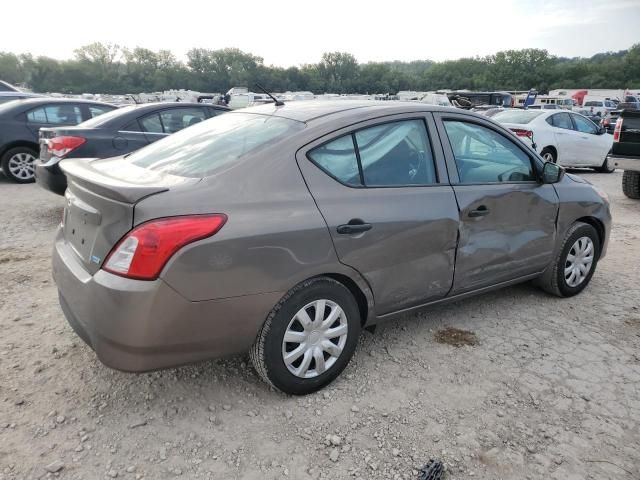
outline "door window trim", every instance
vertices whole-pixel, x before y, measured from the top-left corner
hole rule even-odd
[[[434,136],[430,133],[428,118],[424,115],[430,112],[419,112],[418,114],[414,113],[402,114],[394,114],[383,117],[367,120],[350,125],[325,135],[313,141],[302,147],[304,158],[318,168],[324,173],[345,187],[356,189],[399,188],[418,187],[420,188],[427,187],[441,186],[447,182],[443,180],[443,176],[439,169],[434,142]],[[359,150],[355,136],[357,132],[382,125],[414,120],[422,121],[427,135],[435,177],[435,182],[427,184],[368,185],[364,183],[364,175]],[[344,182],[313,160],[309,155],[313,150],[346,136],[350,136],[352,141],[356,157],[361,185],[351,185]],[[329,136],[326,140],[319,142],[317,141]],[[356,128],[353,127],[360,124],[364,124]],[[386,120],[378,121],[383,118],[387,118]],[[390,119],[386,117],[399,117]]]
[[[525,144],[516,138],[514,139],[510,138],[510,134],[506,134],[491,123],[481,119],[461,114],[453,113],[434,112],[435,122],[444,152],[451,185],[460,186],[485,185],[507,185],[511,184],[520,185],[529,185],[540,184],[541,176],[542,161],[529,152]],[[471,183],[461,182],[459,177],[457,164],[455,160],[455,155],[445,128],[444,122],[448,120],[459,121],[475,124],[493,131],[510,141],[528,157],[533,171],[537,180],[497,182],[475,182]]]

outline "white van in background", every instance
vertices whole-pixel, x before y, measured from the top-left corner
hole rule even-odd
[[[428,93],[420,99],[420,103],[426,103],[426,104],[442,106],[447,106],[451,107],[452,105],[449,99],[445,94]]]
[[[586,95],[583,100],[582,108],[591,112],[596,115],[603,116],[607,114],[607,113],[616,109],[617,104],[608,98],[602,97],[598,97],[590,95]]]

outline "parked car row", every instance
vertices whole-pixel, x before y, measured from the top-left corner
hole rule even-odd
[[[102,102],[46,97],[40,97],[13,101],[0,105],[0,164],[5,175],[10,179],[19,183],[33,182],[37,173],[39,184],[58,194],[63,194],[66,187],[66,181],[58,166],[60,159],[83,157],[102,158],[130,152],[189,126],[229,110],[225,107],[206,104],[164,103],[133,105],[120,108]]]

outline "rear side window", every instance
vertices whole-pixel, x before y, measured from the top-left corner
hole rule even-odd
[[[165,133],[171,134],[190,126],[192,126],[206,119],[206,116],[203,109],[195,108],[176,108],[172,109],[166,110],[160,113],[163,128]]]
[[[603,106],[603,102],[599,101],[589,101],[585,102],[584,106],[589,107],[601,107]]]
[[[327,143],[315,149],[308,154],[309,158],[320,167],[341,182],[353,186],[362,186],[353,137],[351,134],[350,134]]]
[[[76,125],[82,121],[82,115],[79,106],[70,104],[61,104],[57,105],[49,105],[31,110],[26,114],[28,123],[41,123],[55,125]]]
[[[140,126],[144,132],[155,133],[164,133],[164,132],[159,113],[154,113],[140,119],[139,120]]]
[[[305,123],[281,117],[242,113],[228,113],[202,122],[160,140],[129,155],[127,159],[138,166],[179,176],[199,178],[212,175],[217,171],[239,161],[254,152],[275,145],[305,128]]]
[[[366,186],[370,187],[391,186],[429,185],[437,182],[431,147],[425,124],[423,120],[409,120],[388,123],[356,131],[320,146],[309,152],[308,157],[327,173],[343,183],[352,186]]]
[[[551,125],[555,127],[569,130],[573,130],[573,125],[570,117],[568,113],[559,113],[548,117],[546,121]]]
[[[89,108],[89,113],[90,111],[91,118],[93,118],[113,110],[113,108],[107,107],[106,106],[90,105]]]

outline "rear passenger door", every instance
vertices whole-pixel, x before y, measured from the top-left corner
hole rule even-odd
[[[555,221],[559,204],[553,185],[538,183],[539,171],[531,154],[520,142],[488,121],[466,115],[439,113],[435,114],[446,157],[449,174],[459,207],[460,236],[458,245],[452,294],[458,294],[516,279],[542,271],[551,261],[556,236]]]
[[[360,123],[323,136],[297,152],[297,160],[306,182],[327,224],[340,261],[360,272],[372,287],[378,316],[444,297],[451,289],[458,224],[458,212],[453,191],[447,180],[442,152],[438,143],[431,114],[393,115],[392,116]]]
[[[577,156],[576,152],[579,147],[579,140],[577,133],[574,129],[573,123],[569,113],[565,112],[561,112],[547,117],[546,121],[552,128],[556,142],[558,151],[557,162],[563,165],[573,165],[577,160]]]

